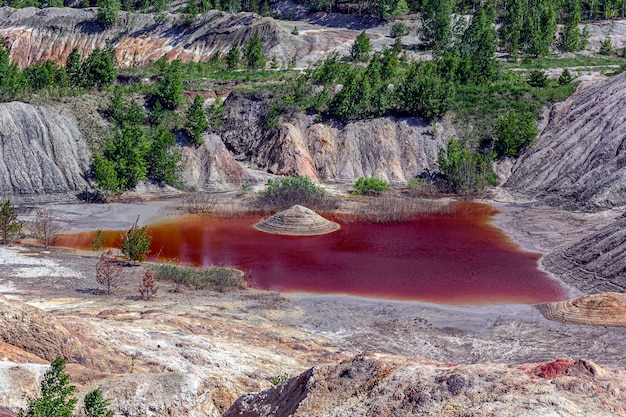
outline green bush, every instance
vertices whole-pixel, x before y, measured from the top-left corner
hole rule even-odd
[[[364,195],[378,195],[386,191],[389,185],[386,181],[375,177],[366,178],[361,176],[353,185],[354,191],[355,194]]]
[[[497,178],[492,169],[492,159],[490,155],[482,155],[476,151],[468,149],[464,143],[460,143],[451,137],[446,148],[441,148],[438,155],[438,163],[441,174],[450,191],[460,194],[470,194],[483,192],[487,185],[497,185]]]
[[[527,82],[530,86],[539,88],[546,87],[549,81],[545,72],[541,70],[537,69],[531,71],[527,77]]]
[[[269,212],[283,210],[291,207],[294,205],[302,205],[314,210],[329,211],[335,209],[337,205],[337,201],[326,196],[325,190],[308,178],[299,176],[294,177],[288,177],[272,180],[268,180],[266,188],[261,194],[257,201],[258,208],[264,212]]]
[[[135,222],[122,238],[121,245],[121,251],[131,262],[141,262],[145,260],[150,251],[149,249],[152,238],[147,232],[147,226],[138,227],[139,215]]]
[[[396,38],[398,38],[407,35],[409,32],[409,30],[403,22],[399,21],[394,23],[393,24],[390,31],[390,36]]]
[[[533,115],[529,113],[522,113],[514,110],[511,110],[498,119],[494,128],[496,137],[496,149],[499,156],[503,156],[516,157],[524,149],[532,145],[536,138],[538,131]]]

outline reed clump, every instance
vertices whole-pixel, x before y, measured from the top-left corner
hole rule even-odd
[[[235,269],[223,266],[214,266],[197,268],[170,263],[157,263],[151,268],[155,279],[162,281],[168,281],[176,283],[176,290],[180,290],[180,286],[192,287],[197,290],[204,289],[209,289],[221,292],[225,292],[231,290],[243,289],[247,287],[247,283],[244,278],[244,274],[240,271]]]
[[[339,222],[344,224],[353,222],[380,223],[389,223],[411,221],[421,216],[432,215],[446,215],[455,213],[455,206],[451,201],[443,200],[417,199],[393,196],[388,196],[363,198],[358,201],[353,210],[353,214],[348,216],[337,216]]]

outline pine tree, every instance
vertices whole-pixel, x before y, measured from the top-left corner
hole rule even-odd
[[[423,20],[421,34],[423,44],[428,48],[433,48],[442,51],[446,49],[450,45],[452,36],[451,19],[453,4],[453,0],[425,0],[422,8]]]
[[[181,60],[174,60],[168,64],[162,57],[159,79],[152,97],[154,101],[159,102],[163,109],[174,110],[183,102],[183,88],[181,70]]]
[[[560,51],[565,52],[574,52],[581,49],[581,31],[577,28],[581,20],[581,11],[580,0],[568,0],[566,7],[567,15],[565,19],[565,23],[562,31],[560,35],[558,46]]]
[[[501,30],[501,35],[506,49],[509,53],[512,60],[517,60],[520,43],[520,39],[524,20],[524,5],[523,0],[508,0]]]
[[[247,40],[244,46],[243,53],[246,64],[249,69],[259,69],[265,67],[265,59],[263,51],[263,46],[262,41],[257,32],[252,37]]]
[[[22,224],[17,220],[18,216],[9,198],[0,200],[0,240],[2,244],[6,244],[13,238],[21,234]]]
[[[148,167],[148,175],[152,180],[174,186],[178,184],[178,178],[180,157],[180,153],[176,145],[176,140],[173,133],[165,127],[160,125],[153,134],[153,138],[146,156]]]
[[[145,260],[150,251],[149,249],[152,238],[147,232],[147,226],[138,227],[139,215],[135,222],[123,237],[121,244],[121,251],[131,262],[141,262]]]
[[[65,67],[67,75],[69,79],[69,84],[74,87],[82,85],[82,70],[81,57],[79,53],[77,48],[73,48],[71,53],[68,56]]]
[[[66,360],[58,356],[51,364],[49,369],[47,370],[41,383],[41,398],[30,399],[26,411],[21,410],[19,415],[25,417],[47,417],[51,416],[58,417],[72,417],[74,408],[77,402],[73,395],[75,391],[75,386],[69,384],[69,376],[64,373]]]
[[[84,412],[87,417],[113,417],[114,413],[108,409],[110,403],[108,400],[104,399],[101,391],[99,388],[86,394],[84,401]]]
[[[369,54],[371,51],[371,41],[363,30],[356,38],[351,48],[350,55],[352,61],[358,62],[367,61],[369,58]]]
[[[202,143],[201,138],[201,134],[209,127],[206,113],[204,109],[204,98],[198,94],[194,98],[193,102],[189,107],[186,116],[186,131],[191,140],[194,145],[199,145]]]
[[[98,20],[102,23],[106,25],[111,25],[119,20],[119,14],[121,7],[120,0],[98,0],[97,4],[99,8],[98,13]]]
[[[233,45],[226,55],[226,60],[227,68],[230,70],[236,70],[239,65],[241,58],[241,52],[239,47],[237,44],[233,44]]]
[[[467,64],[462,78],[464,82],[469,82],[480,84],[488,82],[494,78],[498,70],[498,64],[495,55],[497,44],[497,36],[494,25],[495,17],[495,10],[491,2],[487,2],[482,4],[474,14],[472,18],[471,23],[462,36],[462,40],[459,46],[459,55],[461,60],[465,60]]]

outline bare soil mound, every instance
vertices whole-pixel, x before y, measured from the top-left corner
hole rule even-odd
[[[328,220],[311,210],[305,207],[296,204],[295,206],[264,219],[254,225],[256,229],[267,233],[289,235],[299,236],[320,235],[334,232],[341,228],[339,224]]]
[[[600,293],[563,301],[542,304],[537,307],[547,319],[565,323],[607,326],[618,326],[622,327],[626,326],[626,294],[616,293]]]

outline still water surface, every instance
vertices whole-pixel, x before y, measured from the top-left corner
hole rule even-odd
[[[567,291],[537,268],[538,254],[523,251],[500,230],[489,224],[496,209],[483,204],[459,202],[455,214],[423,216],[413,221],[386,225],[358,223],[346,224],[337,232],[328,235],[301,237],[274,235],[258,231],[252,227],[261,217],[249,216],[223,220],[201,215],[190,215],[151,225],[148,229],[153,238],[151,248],[153,254],[160,253],[161,258],[176,259],[186,264],[199,265],[225,264],[234,266],[249,272],[252,287],[276,291],[350,294],[361,296],[455,304],[533,303],[563,299]],[[57,243],[61,246],[90,249],[93,233],[64,234]],[[119,232],[110,231],[107,245],[118,246]]]

